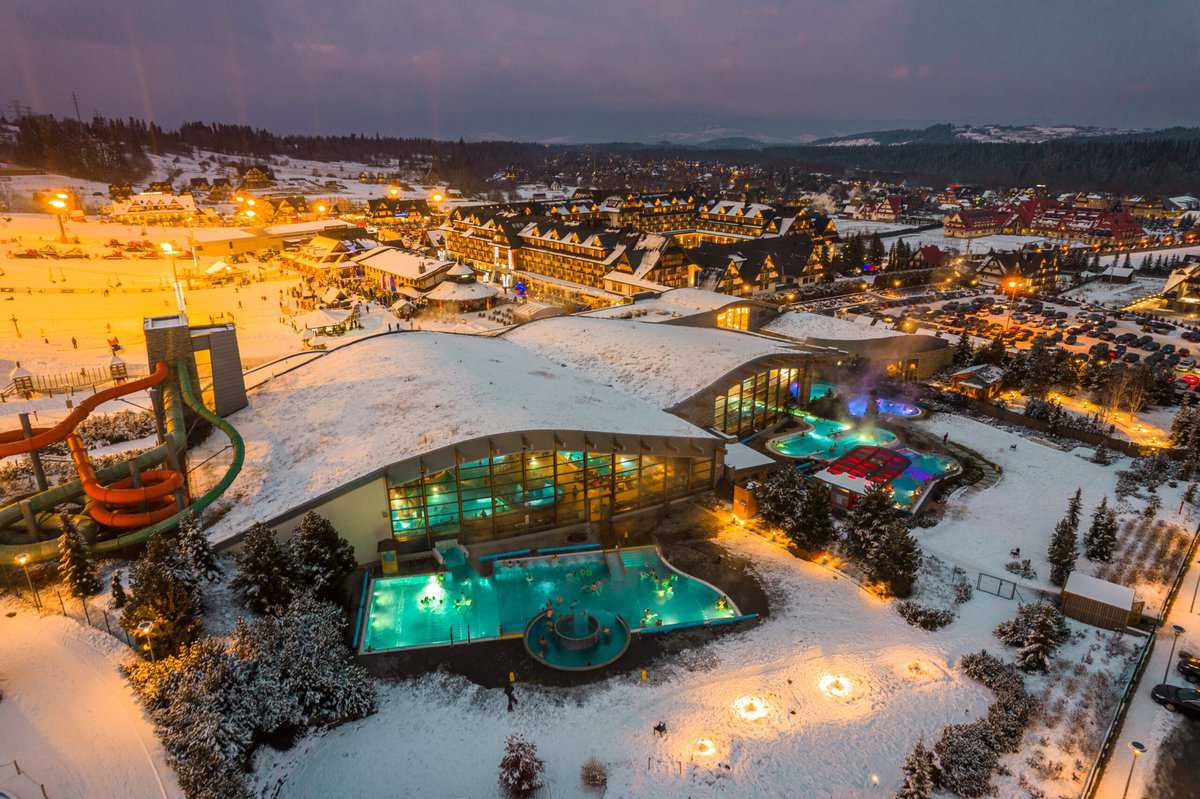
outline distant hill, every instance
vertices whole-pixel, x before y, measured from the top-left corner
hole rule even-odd
[[[814,147],[896,146],[916,144],[985,143],[1000,144],[1033,144],[1068,139],[1138,137],[1152,137],[1160,131],[1136,130],[1070,125],[1034,125],[1016,126],[994,125],[959,125],[944,123],[921,129],[897,129],[865,132],[820,139],[813,142]]]

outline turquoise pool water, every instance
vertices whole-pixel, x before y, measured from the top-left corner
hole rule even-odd
[[[615,661],[625,652],[629,644],[631,635],[628,627],[622,625],[616,615],[606,611],[599,611],[590,615],[595,621],[599,634],[594,644],[581,649],[574,649],[560,641],[552,626],[556,621],[544,614],[539,616],[528,627],[525,636],[526,650],[535,658],[555,668],[566,670],[587,670],[601,667]],[[585,632],[579,614],[570,618],[573,623],[565,625],[568,629],[573,628],[576,635],[581,635]]]
[[[908,418],[918,417],[922,411],[911,403],[900,399],[876,397],[876,405],[879,413],[892,416]],[[869,395],[861,394],[850,398],[847,403],[850,414],[855,417],[862,417],[866,412]],[[835,388],[832,384],[820,381],[811,384],[809,401],[818,399],[828,395]]]
[[[792,458],[817,458],[827,460],[835,459],[860,445],[889,446],[897,440],[895,435],[883,429],[855,430],[849,424],[819,417],[803,412],[795,413],[811,426],[811,430],[787,435],[769,441],[767,445],[770,449]]]
[[[670,569],[653,546],[621,550],[618,573],[613,574],[604,553],[596,551],[496,562],[493,576],[483,577],[468,567],[457,576],[448,572],[376,579],[368,598],[362,648],[371,651],[460,643],[522,634],[528,622],[550,604],[560,614],[582,609],[595,614],[620,614],[633,630],[728,618],[738,615],[736,608],[709,585]]]
[[[910,459],[910,466],[899,476],[891,481],[895,503],[903,510],[910,511],[930,484],[941,478],[957,472],[961,467],[954,458],[938,454],[921,452],[905,448],[897,451]]]

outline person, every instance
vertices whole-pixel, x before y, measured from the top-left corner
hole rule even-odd
[[[76,337],[72,336],[71,338],[71,342],[73,346],[73,349],[78,349],[78,345]]]
[[[659,721],[653,728],[655,734],[661,737],[665,737],[667,730],[667,724],[663,721]]]
[[[948,443],[948,432],[946,432],[943,436],[943,443],[944,445]]]
[[[517,703],[513,686],[512,686],[511,682],[505,684],[504,692],[508,700],[508,704],[507,709],[509,713],[513,712],[514,708]]]

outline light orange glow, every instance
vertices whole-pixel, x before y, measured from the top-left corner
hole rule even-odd
[[[853,687],[852,682],[848,679],[842,676],[827,674],[821,677],[818,683],[819,689],[828,696],[836,698],[844,698],[848,696],[852,693]]]
[[[695,743],[694,752],[697,756],[704,757],[710,757],[716,754],[716,749],[715,744],[711,738],[702,737],[697,739]]]
[[[765,701],[759,697],[751,696],[743,696],[735,700],[733,704],[734,712],[742,719],[748,721],[755,721],[766,717],[769,712],[768,707]]]
[[[63,200],[57,199],[53,199],[49,201],[49,205],[57,209],[66,209],[66,204]]]

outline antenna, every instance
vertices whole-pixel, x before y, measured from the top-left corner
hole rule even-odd
[[[79,102],[77,94],[73,89],[71,96],[74,107],[77,122],[82,123],[79,106]]]

